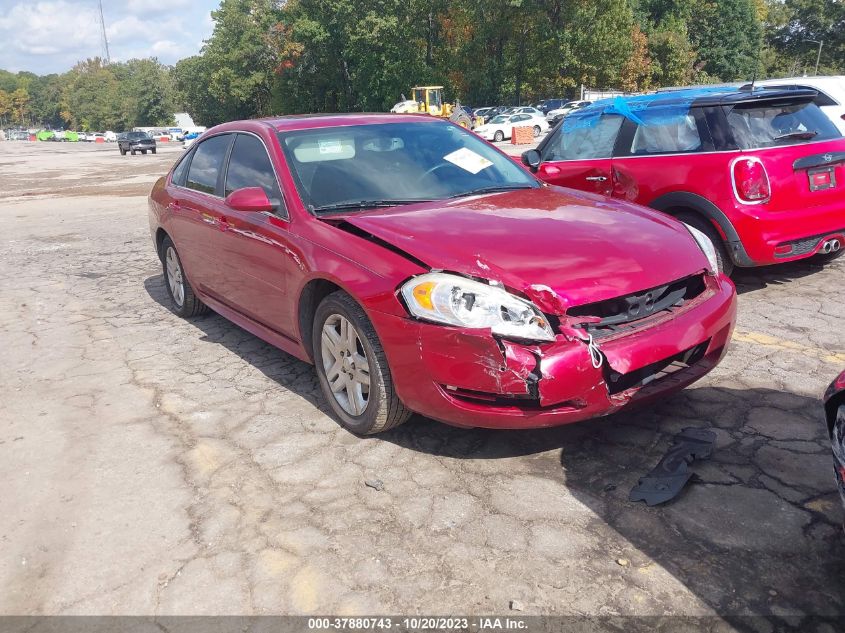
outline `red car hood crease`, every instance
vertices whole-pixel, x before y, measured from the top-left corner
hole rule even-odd
[[[344,221],[393,245],[433,268],[501,282],[506,286],[524,293],[544,312],[562,316],[569,307],[639,292],[677,280],[703,270],[707,262],[692,238],[678,222],[657,212],[625,202],[584,196],[570,190],[539,188],[376,210],[343,216]]]

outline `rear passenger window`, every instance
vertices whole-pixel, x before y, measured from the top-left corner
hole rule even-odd
[[[603,114],[596,119],[592,117],[581,119],[573,116],[571,129],[564,129],[566,124],[560,128],[556,137],[551,140],[544,150],[543,160],[552,161],[602,159],[611,157],[617,136],[623,120],[623,116]]]
[[[655,108],[649,108],[635,113],[642,122],[638,126],[633,139],[631,150],[632,155],[690,152],[700,150],[702,143],[694,116],[689,112],[679,112],[675,109]]]
[[[264,145],[258,138],[247,134],[238,134],[230,157],[225,186],[226,197],[235,190],[246,187],[261,187],[274,205],[281,204],[281,194],[275,172]]]
[[[191,161],[190,153],[183,156],[180,162],[174,170],[171,181],[175,186],[185,186],[185,180],[188,167]]]
[[[190,189],[210,194],[215,194],[217,181],[231,140],[231,134],[218,135],[203,141],[197,146],[190,164],[186,185]]]

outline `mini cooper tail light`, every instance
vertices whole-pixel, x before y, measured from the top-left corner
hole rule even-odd
[[[754,157],[743,157],[734,161],[732,168],[732,179],[736,198],[743,203],[760,203],[765,202],[770,198],[771,192],[769,179],[764,166],[760,160]]]

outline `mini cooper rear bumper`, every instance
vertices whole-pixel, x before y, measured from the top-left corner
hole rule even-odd
[[[586,343],[559,334],[554,342],[542,344],[520,343],[493,337],[489,331],[440,326],[378,312],[370,314],[385,349],[398,395],[410,409],[432,418],[458,426],[497,428],[527,428],[555,426],[607,415],[634,404],[644,403],[691,384],[714,368],[725,353],[736,318],[736,294],[728,277],[708,277],[706,290],[682,310],[651,320],[649,325],[604,338],[598,343],[602,358],[601,367],[595,367]]]

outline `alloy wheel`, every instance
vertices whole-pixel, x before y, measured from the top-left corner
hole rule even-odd
[[[358,332],[351,322],[340,314],[331,314],[323,324],[321,339],[321,353],[323,366],[329,387],[335,400],[349,415],[358,416],[363,414],[368,405],[370,392],[370,365]]]
[[[167,248],[166,255],[166,260],[167,280],[172,297],[177,306],[181,308],[184,302],[185,296],[185,290],[183,276],[181,266],[175,250],[172,246]]]

